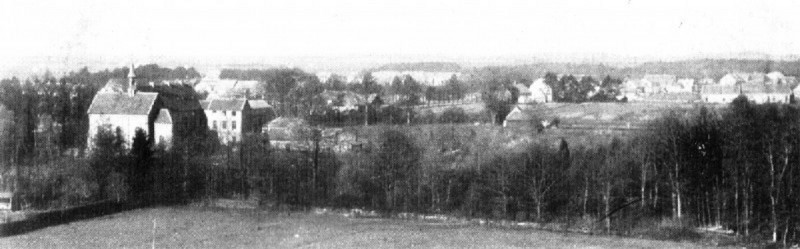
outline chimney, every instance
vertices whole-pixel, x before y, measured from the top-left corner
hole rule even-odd
[[[134,80],[135,76],[134,69],[135,68],[133,63],[131,63],[128,75],[128,87],[127,92],[128,90],[128,95],[132,97],[135,94],[136,90],[136,86]]]

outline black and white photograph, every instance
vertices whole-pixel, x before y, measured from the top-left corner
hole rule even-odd
[[[334,1],[290,0],[3,0],[0,4],[0,248],[656,248],[800,248],[800,1],[786,0],[601,0],[338,0]]]

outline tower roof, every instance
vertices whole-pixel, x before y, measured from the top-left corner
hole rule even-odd
[[[127,76],[129,78],[135,78],[136,76],[134,72],[134,70],[135,68],[133,63],[131,63],[129,70],[129,72]]]

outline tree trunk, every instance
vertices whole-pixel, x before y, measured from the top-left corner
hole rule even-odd
[[[770,187],[769,191],[770,199],[770,212],[771,222],[772,238],[771,242],[777,242],[777,218],[776,207],[778,203],[776,193],[777,192],[776,187],[776,178],[775,167],[772,154],[770,150],[767,154],[768,161],[770,166]]]
[[[364,126],[368,126],[369,109],[369,104],[366,104],[365,107],[364,122]]]
[[[541,215],[542,202],[541,197],[537,197],[539,198],[536,198],[536,202],[537,222],[540,222],[542,220]]]
[[[679,174],[679,165],[676,161],[675,166],[675,186],[676,200],[677,208],[676,206],[677,212],[677,218],[682,218],[682,201],[681,190]]]
[[[645,200],[646,187],[646,183],[647,167],[645,163],[642,168],[641,181],[640,192],[640,196],[641,200],[640,207],[643,208],[645,207],[647,202]]]
[[[604,200],[604,213],[606,217],[605,221],[606,233],[610,233],[611,223],[610,210],[611,212],[610,203],[611,187],[610,183],[605,183],[605,189],[603,198]]]
[[[587,206],[589,195],[589,179],[588,175],[583,178],[585,179],[584,186],[584,192],[582,210],[583,208],[583,215],[586,215],[587,213]]]

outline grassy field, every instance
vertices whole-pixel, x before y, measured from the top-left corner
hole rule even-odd
[[[496,228],[475,225],[382,219],[350,218],[335,214],[294,213],[290,215],[262,211],[213,209],[194,207],[163,207],[136,210],[42,229],[25,234],[0,239],[0,248],[152,248],[257,248],[405,248],[409,247],[430,248],[703,248],[699,244],[644,240],[640,239],[556,233],[543,231]]]

